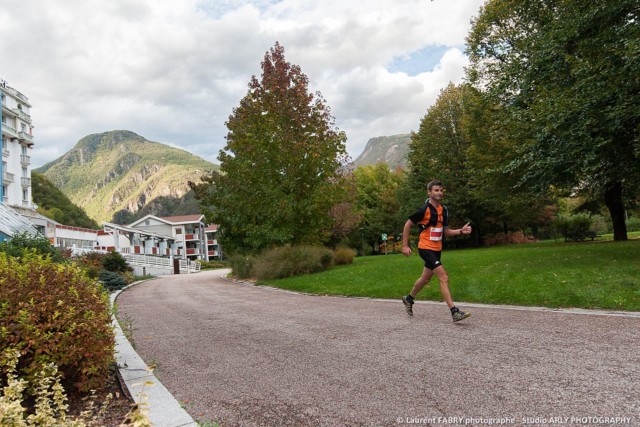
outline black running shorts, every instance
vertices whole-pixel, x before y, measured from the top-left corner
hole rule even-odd
[[[440,260],[441,258],[441,251],[436,251],[425,249],[419,249],[419,254],[424,263],[425,268],[433,270],[442,265]]]

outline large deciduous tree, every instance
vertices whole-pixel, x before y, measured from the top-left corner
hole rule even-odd
[[[402,232],[402,226],[406,218],[398,218],[399,205],[398,190],[404,178],[404,173],[401,169],[391,170],[386,163],[376,163],[378,164],[360,166],[354,170],[353,174],[355,182],[356,192],[355,206],[357,211],[362,214],[362,220],[359,229],[354,237],[361,239],[374,249],[376,243],[380,241],[381,235],[396,236]]]
[[[252,75],[247,93],[226,123],[228,130],[226,147],[219,153],[220,172],[213,172],[199,185],[191,184],[203,206],[207,207],[207,220],[221,225],[221,239],[228,252],[258,252],[269,247],[292,243],[319,243],[325,241],[331,227],[330,208],[340,201],[340,168],[346,156],[345,145],[346,135],[338,130],[322,95],[309,93],[307,77],[298,66],[285,61],[284,47],[277,43],[264,55],[261,80]]]
[[[551,186],[586,192],[600,197],[610,212],[616,241],[627,239],[624,217],[624,201],[638,196],[640,180],[640,11],[637,0],[596,0],[589,2],[574,0],[489,0],[475,20],[467,40],[471,63],[468,72],[470,80],[507,111],[511,136],[520,142],[519,155],[505,169],[523,169],[521,184],[532,185],[543,191]]]

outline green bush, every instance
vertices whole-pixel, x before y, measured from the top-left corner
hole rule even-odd
[[[565,218],[561,218],[556,221],[556,226],[560,234],[564,237],[566,241],[582,241],[589,237],[592,223],[592,219],[586,214],[578,214]]]
[[[335,250],[334,259],[336,265],[341,265],[352,264],[357,252],[353,248],[341,247]]]
[[[120,253],[115,251],[111,251],[105,255],[102,261],[102,265],[104,269],[113,272],[124,273],[134,271],[128,264],[126,260]]]
[[[253,273],[256,278],[265,280],[282,278],[322,271],[333,265],[334,259],[333,251],[327,248],[307,245],[289,246],[276,248],[266,252],[258,256],[254,264]]]
[[[232,271],[232,275],[240,279],[246,279],[252,277],[253,273],[253,265],[254,261],[253,257],[238,254],[230,257],[229,261]]]
[[[72,264],[56,264],[50,258],[39,255],[32,250],[24,252],[21,260],[0,252],[0,353],[11,347],[18,348],[22,354],[19,371],[30,383],[41,368],[48,363],[56,363],[65,381],[71,386],[82,392],[100,388],[109,375],[109,365],[113,362],[114,344],[114,335],[111,323],[110,299],[97,282],[88,279],[79,267]],[[5,384],[6,377],[2,372],[0,379]]]
[[[627,219],[626,224],[628,233],[629,232],[640,231],[640,218],[634,217]]]
[[[226,262],[220,261],[200,261],[201,265],[201,269],[215,269],[226,268],[227,266]]]
[[[103,284],[104,288],[110,292],[122,289],[129,283],[124,276],[116,272],[105,270],[101,270],[98,275],[99,281]]]
[[[51,245],[50,241],[42,235],[32,236],[25,232],[13,236],[10,240],[6,241],[0,242],[0,252],[5,253],[13,257],[22,257],[25,251],[32,249],[37,253],[45,256],[49,256],[55,262],[60,263],[66,260],[60,251]]]

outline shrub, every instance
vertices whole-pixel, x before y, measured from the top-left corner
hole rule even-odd
[[[60,251],[51,245],[50,241],[42,235],[32,236],[25,232],[13,236],[10,240],[6,241],[0,242],[0,251],[14,257],[22,257],[26,250],[34,250],[35,252],[44,256],[48,256],[56,262],[61,263],[66,260]]]
[[[66,382],[82,392],[100,388],[109,374],[109,364],[113,361],[114,335],[111,323],[111,310],[108,296],[97,283],[87,278],[77,266],[70,264],[56,264],[49,258],[38,255],[33,251],[27,251],[20,260],[0,253],[0,351],[4,352],[9,347],[17,347],[22,355],[19,370],[30,382],[45,363],[55,363]],[[6,379],[3,373],[0,379]]]
[[[120,253],[115,251],[112,251],[106,254],[102,260],[102,265],[104,269],[113,272],[124,273],[134,271],[128,264],[126,260]]]
[[[334,258],[333,252],[329,248],[305,245],[299,246],[288,246],[273,249],[264,253],[257,258],[255,262],[253,272],[255,277],[260,280],[276,279],[317,272],[325,270],[333,264]]]
[[[89,252],[75,258],[75,262],[80,266],[83,267],[89,277],[93,279],[97,279],[100,271],[103,270],[103,261],[106,255],[106,254],[98,252]]]
[[[252,273],[254,260],[252,257],[238,254],[230,257],[229,261],[232,271],[232,275],[240,279],[246,279],[252,277]]]
[[[105,270],[101,270],[98,275],[98,279],[103,285],[105,289],[111,292],[124,288],[128,283],[128,282],[124,276],[116,272]]]
[[[628,232],[639,231],[640,231],[640,218],[634,217],[627,219],[626,223],[627,229]]]
[[[30,398],[28,407],[23,406],[23,391],[31,385],[25,379],[19,377],[15,371],[21,354],[17,349],[8,348],[2,356],[0,366],[6,374],[6,383],[0,396],[0,426],[34,426],[81,427],[97,425],[97,417],[106,412],[111,396],[109,394],[96,414],[92,414],[95,402],[90,398],[87,410],[81,412],[79,416],[69,416],[68,411],[67,397],[61,382],[61,376],[56,365],[52,363],[46,364],[35,378],[36,382],[30,386],[35,390],[35,405]],[[151,426],[145,411],[142,411],[137,404],[126,416],[125,423],[119,425]]]
[[[519,231],[515,232],[500,233],[488,236],[484,240],[485,246],[526,243],[534,240],[533,237],[525,236],[524,232]]]
[[[340,265],[352,264],[353,260],[356,255],[356,251],[354,249],[345,247],[341,247],[336,249],[334,256],[335,264]]]
[[[226,268],[227,266],[226,262],[220,261],[200,261],[201,265],[201,269],[215,269]]]
[[[589,236],[592,222],[591,218],[586,214],[577,214],[566,218],[562,218],[556,221],[556,226],[561,235],[564,237],[566,241],[582,241]]]

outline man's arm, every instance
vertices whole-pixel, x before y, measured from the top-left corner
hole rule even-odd
[[[469,222],[462,227],[463,228],[457,229],[453,229],[445,228],[444,233],[446,237],[451,237],[460,235],[465,234],[470,234],[472,230]]]
[[[403,242],[402,253],[406,256],[410,256],[412,252],[410,247],[409,244],[409,239],[411,227],[413,226],[413,222],[411,220],[407,220],[404,226],[403,231]]]

